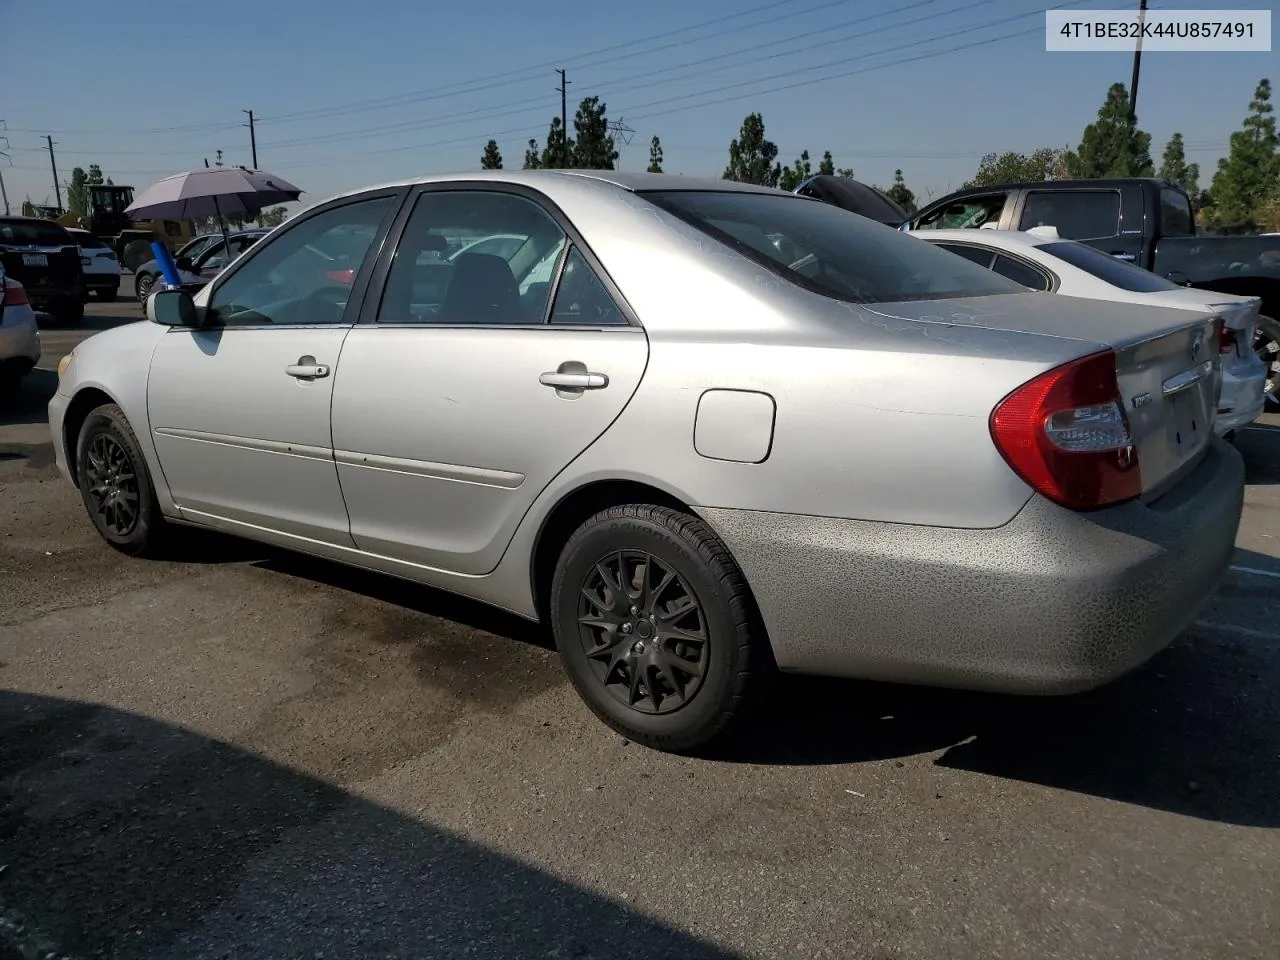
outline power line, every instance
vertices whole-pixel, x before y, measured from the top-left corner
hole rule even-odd
[[[328,143],[411,130],[422,130],[451,125],[453,121],[472,118],[485,119],[522,115],[531,111],[519,108],[526,104],[545,103],[541,96],[506,103],[507,108],[494,113],[494,107],[484,107],[393,124],[372,126],[355,130],[270,142],[271,146],[284,147]],[[992,3],[998,0],[975,0],[956,8],[868,30],[859,31],[855,37],[839,36],[758,59],[771,60],[807,53],[820,48],[872,36],[876,34],[962,12]],[[704,67],[678,76],[653,79],[653,75],[684,69],[692,64],[686,63],[612,80],[591,88],[606,93],[616,87],[624,87],[627,93],[687,80],[721,71],[722,66]],[[772,40],[700,59],[702,64],[741,56],[819,34],[829,34],[830,30],[855,26],[879,18],[883,13],[856,18],[830,27],[805,32],[777,40]],[[941,0],[918,0],[901,8],[897,12],[934,4]]]

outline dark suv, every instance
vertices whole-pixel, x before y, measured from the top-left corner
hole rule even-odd
[[[22,284],[33,309],[48,312],[60,323],[74,323],[83,316],[86,291],[79,249],[75,239],[59,224],[44,219],[19,217],[0,217],[0,257],[7,275]]]

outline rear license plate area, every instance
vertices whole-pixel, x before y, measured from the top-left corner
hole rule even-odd
[[[1202,443],[1210,427],[1209,418],[1205,415],[1198,392],[1194,390],[1184,390],[1167,397],[1167,427],[1170,446],[1180,452],[1196,449]]]
[[[33,254],[32,253],[23,254],[23,266],[44,267],[48,267],[48,260],[46,255],[42,253]]]

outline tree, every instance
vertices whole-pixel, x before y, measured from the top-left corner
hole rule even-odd
[[[502,157],[496,140],[490,139],[486,144],[482,154],[481,163],[481,169],[502,169]]]
[[[614,138],[609,134],[606,107],[595,95],[582,100],[575,115],[574,124],[576,139],[571,146],[572,166],[580,169],[613,170],[619,154],[615,147]]]
[[[835,175],[834,161],[830,150],[824,152],[823,156],[820,162],[818,170],[819,175]]]
[[[1262,79],[1256,89],[1241,130],[1231,135],[1228,155],[1220,160],[1210,190],[1212,201],[1212,220],[1218,232],[1241,233],[1256,231],[1265,217],[1265,209],[1280,193],[1280,146],[1271,102],[1270,80]]]
[[[836,175],[848,179],[854,179],[854,170],[850,167],[843,167],[845,168],[840,168],[835,171]]]
[[[541,166],[541,156],[536,139],[531,139],[528,141],[523,164],[523,169],[539,169]]]
[[[1199,172],[1198,164],[1188,164],[1186,160],[1183,137],[1180,132],[1175,132],[1166,146],[1158,174],[1162,179],[1180,186],[1187,194],[1193,206],[1198,204],[1200,193],[1198,184]]]
[[[1150,155],[1150,135],[1139,130],[1130,114],[1129,96],[1123,83],[1113,83],[1109,89],[1096,121],[1086,127],[1072,163],[1073,174],[1082,178],[1127,177],[1148,177],[1153,175],[1154,169]]]
[[[559,116],[552,118],[544,149],[542,154],[540,167],[550,169],[562,169],[572,167],[574,143],[567,138]]]
[[[914,193],[905,185],[902,169],[896,169],[893,186],[883,193],[904,209],[909,215],[917,210]]]
[[[265,227],[272,228],[281,225],[288,217],[288,212],[286,206],[277,206],[271,208],[265,209],[261,212],[258,218],[261,225]]]
[[[88,185],[102,185],[104,182],[104,177],[98,164],[91,164],[88,173],[86,181]]]
[[[765,129],[762,114],[754,113],[747,116],[742,123],[739,137],[732,140],[729,149],[729,162],[722,177],[727,180],[769,186],[776,186],[781,175],[781,166],[775,162],[779,148],[764,137]]]
[[[963,187],[986,186],[1002,183],[1062,179],[1070,177],[1070,152],[1065,148],[1045,148],[1039,149],[1028,155],[1012,151],[1001,153],[988,153],[981,159],[978,170],[972,178],[964,183]]]
[[[793,191],[806,179],[812,175],[811,163],[808,151],[804,149],[793,168],[789,166],[784,166],[778,179],[777,184],[778,188],[789,192]]]
[[[663,152],[659,137],[655,134],[651,140],[649,156],[649,163],[646,171],[650,173],[663,173]]]
[[[66,182],[66,202],[68,211],[81,216],[87,216],[89,212],[87,184],[87,175],[85,170],[78,166],[73,168],[70,180]]]

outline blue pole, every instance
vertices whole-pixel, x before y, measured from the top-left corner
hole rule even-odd
[[[182,284],[178,268],[169,250],[165,244],[158,240],[151,243],[151,249],[160,267],[166,283],[172,288],[180,288]]]

